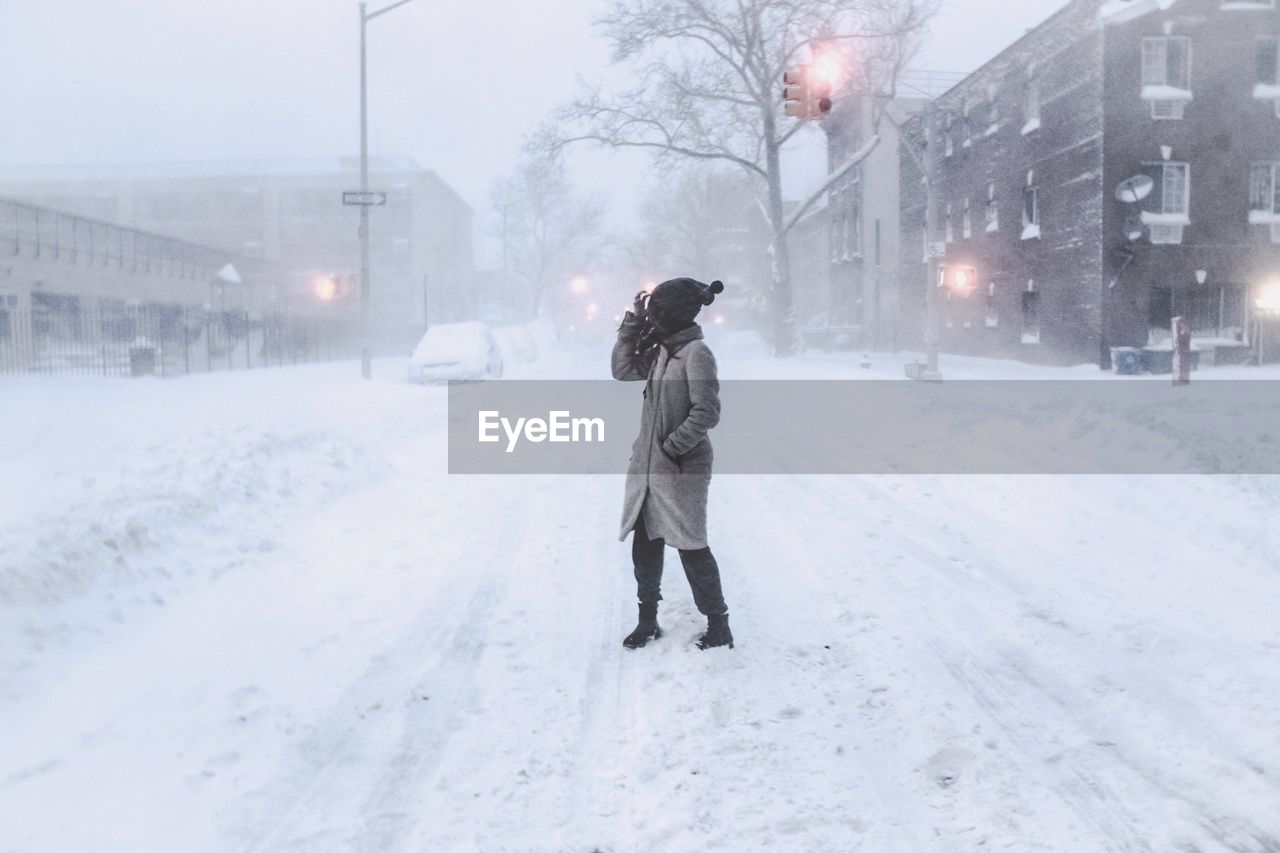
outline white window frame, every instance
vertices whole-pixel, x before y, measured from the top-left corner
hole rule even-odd
[[[986,233],[993,233],[998,232],[999,228],[998,202],[996,192],[996,187],[994,182],[989,182],[987,196],[985,216],[985,229]]]
[[[993,83],[988,86],[987,111],[987,117],[988,125],[985,131],[984,135],[989,137],[997,133],[999,128],[1000,116],[1000,92],[998,84]]]
[[[1270,226],[1270,239],[1272,243],[1280,244],[1280,160],[1270,162],[1258,162],[1251,164],[1249,182],[1248,215],[1250,223]],[[1259,175],[1266,176],[1261,179],[1266,183],[1259,184]]]
[[[949,244],[954,242],[954,230],[952,212],[952,208],[950,204],[946,204],[945,209],[944,240]]]
[[[1021,344],[1036,345],[1040,344],[1043,326],[1043,303],[1039,291],[1030,288],[1022,294],[1021,309]],[[1028,326],[1027,319],[1026,296],[1030,294],[1035,294],[1036,312],[1034,329]]]
[[[1039,201],[1038,187],[1034,185],[1027,185],[1023,191],[1022,220],[1021,239],[1025,240],[1039,238],[1041,234],[1041,219]],[[1030,199],[1030,206],[1027,205]]]
[[[1182,161],[1160,161],[1143,163],[1144,168],[1157,167],[1161,169],[1161,195],[1162,209],[1158,211],[1142,211],[1141,220],[1148,226],[1150,242],[1155,245],[1181,244],[1183,237],[1183,229],[1190,224],[1190,207],[1191,179],[1190,164]],[[1171,194],[1167,191],[1170,184],[1170,174],[1181,172],[1182,189],[1179,202],[1174,205],[1170,204]]]
[[[963,238],[968,239],[972,237],[972,222],[970,204],[970,200],[967,196],[964,200],[964,205],[962,215],[962,234]]]
[[[1193,100],[1192,85],[1192,44],[1189,36],[1145,36],[1141,43],[1141,98],[1149,103],[1151,118],[1158,120],[1181,120],[1184,116],[1186,102]],[[1168,46],[1175,42],[1184,45],[1185,81],[1169,81]]]
[[[1021,131],[1022,135],[1027,135],[1039,129],[1041,125],[1041,113],[1042,105],[1041,101],[1040,80],[1039,76],[1031,76],[1027,81],[1025,86],[1023,103],[1024,123]]]
[[[1275,114],[1280,118],[1280,35],[1268,35],[1258,35],[1255,44],[1255,55],[1260,54],[1263,44],[1269,42],[1273,47],[1273,60],[1274,64],[1268,79],[1260,75],[1256,81],[1253,92],[1253,98],[1264,101],[1269,100],[1273,102]]]

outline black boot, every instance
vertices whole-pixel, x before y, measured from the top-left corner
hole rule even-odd
[[[703,650],[716,647],[727,646],[731,649],[733,648],[733,639],[728,622],[728,613],[708,616],[708,630],[697,641],[698,648]]]
[[[662,637],[662,632],[656,618],[657,608],[657,603],[648,604],[643,603],[639,605],[639,619],[636,628],[622,642],[628,648],[639,648],[644,646],[650,641]]]

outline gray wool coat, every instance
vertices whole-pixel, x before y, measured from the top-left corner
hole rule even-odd
[[[636,343],[643,329],[639,320],[629,311],[622,321],[612,353],[612,372],[615,380],[646,380],[639,434],[634,442],[627,475],[620,540],[633,530],[642,511],[649,538],[663,538],[670,545],[683,550],[707,548],[706,515],[708,494],[712,471],[713,452],[708,433],[719,421],[720,407],[716,361],[697,324],[669,337],[654,351],[642,356],[635,356]]]

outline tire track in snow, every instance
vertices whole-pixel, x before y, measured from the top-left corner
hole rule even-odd
[[[454,731],[457,709],[474,686],[474,666],[459,666],[459,661],[475,661],[484,651],[484,630],[502,591],[500,578],[491,572],[478,575],[463,572],[455,578],[461,584],[425,600],[417,617],[389,644],[372,650],[367,668],[343,692],[295,750],[294,760],[259,794],[250,798],[257,816],[242,849],[264,851],[299,846],[314,850],[321,842],[347,849],[384,850],[393,848],[421,817],[404,804],[414,781],[419,789],[443,754]],[[501,538],[487,540],[488,548],[473,564],[483,567],[502,565],[498,558],[515,554],[529,521],[510,493],[503,496],[504,518],[518,518],[520,525]],[[385,710],[389,701],[407,730],[404,739],[386,737],[389,723],[368,715]],[[335,822],[335,816],[350,815],[352,803],[362,803],[350,824]],[[469,543],[460,535],[452,536],[452,546],[464,554]],[[327,828],[299,835],[298,828],[304,821]],[[370,788],[363,768],[381,768]],[[465,608],[450,607],[448,602],[467,597]],[[429,701],[420,700],[422,685],[429,685]],[[423,554],[431,553],[437,543],[424,543]],[[397,801],[385,802],[393,789]],[[299,789],[295,780],[308,780]],[[426,650],[425,659],[413,665]]]
[[[806,849],[896,851],[931,849],[920,834],[931,818],[918,793],[905,783],[903,756],[889,736],[863,737],[863,732],[882,728],[884,707],[878,685],[864,679],[866,649],[839,642],[844,633],[837,627],[851,610],[846,595],[832,576],[819,570],[853,560],[849,551],[815,554],[833,534],[825,515],[800,511],[809,497],[807,478],[799,484],[793,478],[736,476],[730,479],[725,517],[753,520],[751,528],[734,527],[732,552],[740,562],[740,595],[747,603],[742,631],[748,642],[767,650],[763,660],[778,671],[764,678],[775,701],[790,687],[793,707],[798,705],[816,720],[806,738],[809,742],[843,741],[848,748],[828,763],[828,775],[820,777],[821,786],[841,788],[860,825],[858,835],[808,836]],[[836,736],[836,724],[845,732]]]
[[[1075,730],[1075,742],[1093,743],[1101,741],[1088,702],[1071,702],[1029,673],[1018,661],[1008,660],[999,672],[983,663],[984,655],[963,640],[967,631],[950,631],[947,644],[929,634],[929,644],[954,679],[968,690],[1023,754],[1061,755],[1062,749],[1043,735],[1043,726],[1019,725],[1019,720],[1029,717],[1016,695],[1031,692],[1040,707],[1055,711],[1043,717]],[[1149,850],[1154,832],[1128,807],[1124,798],[1097,773],[1067,759],[1054,762],[1062,768],[1054,783],[1079,814],[1125,849]],[[1107,753],[1136,780],[1191,809],[1195,821],[1230,849],[1243,849],[1227,842],[1227,835],[1250,838],[1264,845],[1279,846],[1273,837],[1246,819],[1212,814],[1204,799],[1179,787],[1109,740]],[[1014,583],[1009,570],[999,566],[998,555],[978,554],[967,538],[959,534],[955,547],[944,551],[916,537],[897,542],[940,581],[962,594],[989,594],[991,590],[974,584],[972,580],[938,568],[959,559],[966,565],[987,569],[984,575],[1016,599],[1032,597]],[[915,530],[928,529],[929,519],[895,499],[895,510]],[[892,497],[864,478],[859,479],[861,490],[877,499]],[[927,617],[932,625],[945,624],[947,616],[932,609]],[[1096,649],[1074,655],[1079,660],[1101,660]],[[967,615],[970,620],[982,610],[975,608]],[[1165,686],[1156,692],[1173,696]]]

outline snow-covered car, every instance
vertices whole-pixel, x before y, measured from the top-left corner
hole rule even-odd
[[[410,360],[408,375],[410,381],[419,383],[500,378],[503,373],[503,360],[500,348],[489,326],[480,321],[431,326],[414,350]]]
[[[524,326],[506,326],[494,328],[493,333],[498,342],[505,361],[515,363],[530,363],[536,360],[539,353],[538,346],[528,327]]]

